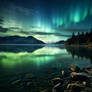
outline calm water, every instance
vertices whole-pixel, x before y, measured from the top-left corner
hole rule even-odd
[[[32,46],[30,45],[22,46],[8,45],[2,45],[4,46],[0,46],[0,92],[39,92],[42,90],[46,89],[51,86],[50,80],[55,77],[60,75],[60,72],[63,68],[67,73],[69,65],[72,64],[76,65],[82,68],[89,65],[91,66],[92,64],[92,49],[82,48],[67,48],[67,50],[64,46],[54,47]]]

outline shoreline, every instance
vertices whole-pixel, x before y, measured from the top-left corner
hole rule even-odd
[[[84,45],[65,45],[66,49],[68,47],[77,47],[77,48],[81,47],[88,48],[92,48],[92,46]]]

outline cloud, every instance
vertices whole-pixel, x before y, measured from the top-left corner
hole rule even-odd
[[[32,31],[28,32],[22,31],[20,32],[28,35],[32,34],[33,35],[37,35],[35,34],[40,35],[49,35],[62,36],[67,37],[71,37],[71,35],[66,35],[58,33],[52,33],[40,32],[34,32]]]
[[[57,28],[55,29],[59,31],[70,32],[68,33],[75,32],[88,32],[90,30],[88,29],[67,29]]]
[[[3,24],[3,19],[0,15],[0,25]]]
[[[3,28],[1,25],[0,27],[0,32],[3,32],[4,33],[8,31],[8,28]]]
[[[16,27],[10,27],[7,29],[12,29],[10,30],[14,29],[12,30],[17,29],[18,30],[22,28]]]
[[[14,8],[15,10],[15,11],[23,13],[25,15],[34,15],[34,16],[38,14],[39,12],[36,10],[23,7],[19,6],[16,5],[12,3],[13,10]]]

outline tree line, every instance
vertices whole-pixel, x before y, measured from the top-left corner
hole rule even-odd
[[[92,46],[92,28],[90,32],[85,32],[87,33],[82,32],[81,34],[79,31],[77,35],[76,36],[74,32],[73,31],[72,35],[73,36],[66,41],[66,46],[69,45],[85,45]]]

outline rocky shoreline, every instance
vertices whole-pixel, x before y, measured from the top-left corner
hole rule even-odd
[[[63,69],[61,72],[62,77],[58,77],[53,79],[52,80],[53,85],[52,92],[92,92],[92,66],[85,67],[82,69],[81,70],[78,66],[70,65],[69,67],[70,73],[69,71],[68,76]]]
[[[12,79],[9,83],[10,85],[11,83],[10,88],[14,88],[15,86],[15,91],[12,91],[15,92],[18,90],[20,90],[20,92],[22,91],[23,92],[31,92],[29,91],[34,92],[92,92],[92,66],[88,66],[81,69],[80,67],[74,65],[70,65],[68,68],[69,71],[63,70],[61,70],[59,74],[56,74],[52,73],[54,74],[49,73],[49,74],[46,78],[46,74],[45,76],[41,76],[39,79],[38,77],[31,74],[25,74],[25,77],[24,75],[19,78],[16,78],[18,79],[12,81]],[[9,91],[11,92],[11,90]]]

